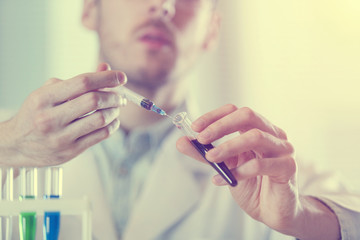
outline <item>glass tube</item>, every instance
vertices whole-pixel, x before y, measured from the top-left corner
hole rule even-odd
[[[2,177],[3,173],[2,175],[3,170],[4,169],[0,168],[0,200],[3,200],[3,175]],[[0,216],[0,240],[3,240],[3,225],[2,227],[3,223],[3,216]]]
[[[45,176],[45,192],[44,199],[59,199],[62,194],[62,183],[63,169],[60,167],[50,167],[46,169]],[[45,240],[57,240],[59,235],[60,227],[60,212],[54,211],[50,212],[45,212],[44,216],[43,231],[43,235]]]
[[[190,141],[195,148],[210,165],[218,172],[229,185],[233,187],[237,185],[237,181],[228,168],[224,162],[216,163],[211,162],[207,160],[205,156],[208,151],[215,147],[211,144],[203,144],[199,143],[196,137],[197,137],[197,133],[192,130],[191,127],[192,122],[189,118],[187,113],[185,112],[180,112],[173,117],[173,122],[176,126],[176,127],[182,131],[185,136],[187,136]]]
[[[20,171],[20,198],[19,196],[20,201],[25,200],[35,199],[37,196],[37,168],[21,168]],[[20,240],[35,240],[36,236],[36,211],[32,212],[21,212],[19,218],[19,222]]]
[[[57,198],[61,197],[62,193],[62,185],[63,171],[62,167],[49,167],[46,169],[45,176],[45,194],[46,198]]]
[[[0,171],[1,186],[0,187],[0,200],[11,201],[13,201],[13,168],[2,168]],[[3,240],[11,240],[12,238],[12,216],[1,216],[0,219],[0,239]]]

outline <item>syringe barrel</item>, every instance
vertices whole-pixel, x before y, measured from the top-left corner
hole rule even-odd
[[[166,115],[166,112],[160,108],[155,105],[152,101],[128,89],[122,86],[118,88],[117,87],[117,91],[121,96],[122,98],[132,102],[141,107],[147,110],[152,111],[158,114],[162,115]]]
[[[211,149],[215,147],[211,144],[202,144],[198,142],[197,137],[197,133],[192,130],[191,126],[192,122],[188,116],[189,115],[185,112],[180,112],[173,117],[173,122],[176,126],[176,127],[182,131],[185,136],[187,136],[191,143],[194,147],[211,166],[218,172],[229,185],[233,187],[237,185],[237,181],[236,179],[228,168],[224,162],[217,163],[211,162],[206,159],[206,153]]]
[[[120,94],[129,101],[130,101],[140,106],[141,106],[141,102],[143,101],[144,97],[124,87],[120,87],[119,90],[120,90]]]

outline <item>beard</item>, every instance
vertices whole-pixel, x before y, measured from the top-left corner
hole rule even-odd
[[[100,60],[109,64],[113,70],[118,70],[124,72],[127,76],[128,80],[128,84],[138,88],[144,88],[150,90],[156,90],[174,79],[176,75],[175,65],[176,65],[175,57],[170,54],[164,54],[158,51],[148,50],[144,52],[134,51],[135,55],[130,49],[118,48],[121,49],[116,55],[113,50],[108,55],[105,51],[101,51]]]
[[[100,47],[100,60],[109,63],[112,69],[122,71],[127,75],[129,84],[151,89],[159,88],[168,82],[176,75],[178,58],[179,53],[176,44],[175,37],[176,27],[170,22],[165,22],[160,19],[150,19],[136,26],[133,30],[129,32],[127,37],[118,35],[104,27],[99,27],[98,32]],[[161,48],[155,48],[149,47],[141,42],[140,38],[148,33],[149,29],[155,29],[166,36],[168,44]],[[101,20],[99,26],[103,23]]]

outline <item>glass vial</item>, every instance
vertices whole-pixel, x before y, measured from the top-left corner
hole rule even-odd
[[[48,167],[45,172],[45,197],[48,198],[60,198],[62,194],[62,187],[63,171],[62,167],[56,166],[58,167]]]
[[[1,168],[0,171],[1,186],[0,187],[0,200],[9,201],[13,201],[13,168]],[[12,238],[12,220],[13,222],[12,216],[0,216],[0,239],[3,240],[11,240]]]
[[[62,167],[50,167],[46,169],[45,176],[45,192],[44,199],[57,199],[61,198],[62,192],[62,185],[63,171]],[[60,229],[60,212],[56,211],[49,212],[45,212],[44,215],[43,232],[44,240],[57,240],[59,235]]]
[[[180,112],[173,117],[173,122],[176,126],[176,127],[182,131],[185,136],[187,136],[190,141],[194,147],[211,166],[218,172],[229,185],[233,187],[237,185],[237,181],[228,168],[224,162],[218,163],[214,163],[207,160],[205,156],[208,151],[215,147],[211,144],[203,144],[199,143],[196,137],[197,137],[197,133],[192,130],[191,127],[192,122],[189,118],[187,113],[185,112]]]
[[[20,171],[20,198],[19,196],[20,201],[25,200],[29,200],[37,198],[37,168],[21,168]],[[19,218],[19,222],[20,240],[35,240],[36,236],[36,211],[32,212],[21,212]]]

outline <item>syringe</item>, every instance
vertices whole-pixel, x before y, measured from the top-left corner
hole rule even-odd
[[[146,98],[122,86],[120,88],[119,86],[119,91],[120,95],[128,100],[145,109],[153,111],[161,115],[165,116],[167,115],[165,111],[155,105],[153,102]]]

